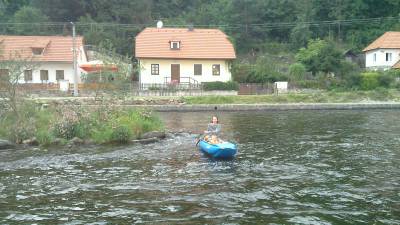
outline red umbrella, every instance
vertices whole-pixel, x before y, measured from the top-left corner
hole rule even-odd
[[[115,72],[118,71],[118,67],[116,65],[110,64],[106,65],[99,63],[87,63],[85,64],[80,64],[79,67],[85,71],[88,72],[96,72],[107,71],[111,71]]]

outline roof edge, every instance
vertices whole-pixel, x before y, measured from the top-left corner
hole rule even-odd
[[[169,60],[167,59],[174,60],[233,60],[237,58],[238,57],[232,58],[202,58],[181,58],[171,57],[173,58],[169,57],[134,57],[137,59],[161,59],[165,60],[165,59]]]

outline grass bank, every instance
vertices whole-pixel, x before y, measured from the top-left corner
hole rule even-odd
[[[292,93],[276,95],[250,95],[228,96],[194,96],[182,97],[181,100],[187,104],[243,104],[280,103],[348,103],[371,102],[396,102],[400,101],[400,91],[398,90],[379,89],[374,91],[350,91],[346,92],[326,91],[311,93]]]
[[[25,140],[30,140],[34,139],[39,145],[60,145],[68,143],[70,139],[77,138],[99,144],[110,143],[124,143],[139,137],[146,132],[158,130],[163,130],[163,125],[161,119],[148,110],[140,109],[142,110],[123,109],[110,106],[99,106],[96,108],[90,108],[73,105],[56,105],[43,108],[33,103],[24,103],[20,107],[18,116],[10,112],[5,112],[0,119],[0,138],[4,138],[17,143],[21,143]]]

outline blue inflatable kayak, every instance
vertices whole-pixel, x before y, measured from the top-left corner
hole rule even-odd
[[[237,151],[237,147],[235,144],[228,142],[224,142],[217,144],[211,144],[203,140],[200,140],[199,145],[200,150],[202,151],[208,155],[216,159],[227,159],[232,158],[236,155]]]

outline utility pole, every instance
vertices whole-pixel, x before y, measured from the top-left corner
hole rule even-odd
[[[75,97],[78,97],[78,74],[77,61],[76,44],[76,32],[75,25],[72,21],[71,24],[72,24],[73,48],[73,61],[74,79],[74,92],[73,92]]]

